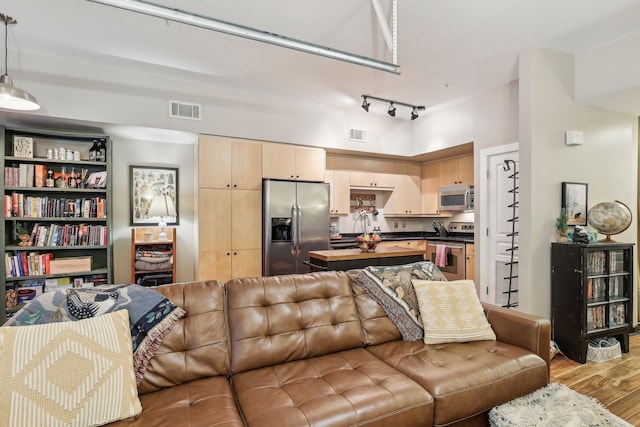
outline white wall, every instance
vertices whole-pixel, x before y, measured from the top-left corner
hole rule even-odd
[[[195,276],[194,210],[196,185],[195,166],[195,145],[181,141],[174,143],[161,143],[153,141],[130,140],[114,137],[112,154],[113,160],[113,218],[113,228],[112,232],[114,256],[114,283],[130,283],[131,250],[130,201],[129,165],[178,167],[178,204],[179,224],[176,231],[177,239],[176,245],[177,281],[193,281]]]
[[[519,298],[521,311],[550,317],[550,235],[560,210],[561,196],[561,182],[583,182],[588,184],[588,207],[602,201],[621,200],[635,212],[637,204],[637,152],[638,131],[637,118],[630,115],[587,107],[574,102],[574,56],[532,48],[521,52],[520,57],[519,133],[521,178],[520,183],[520,233]],[[565,146],[565,130],[580,130],[584,132],[584,146]],[[637,244],[637,224],[635,220],[629,229],[615,238],[619,241]]]

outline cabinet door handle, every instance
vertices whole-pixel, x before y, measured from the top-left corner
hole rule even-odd
[[[226,255],[229,256],[230,256],[230,252],[227,252]]]

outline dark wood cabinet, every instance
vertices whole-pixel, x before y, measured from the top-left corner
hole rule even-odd
[[[633,289],[633,244],[616,243],[570,244],[553,243],[551,252],[552,322],[552,338],[569,358],[582,363],[586,362],[587,347],[590,340],[606,337],[616,337],[620,343],[623,352],[629,352],[629,333],[631,329],[634,300]]]

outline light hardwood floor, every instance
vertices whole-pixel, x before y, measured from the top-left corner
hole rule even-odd
[[[630,336],[630,353],[622,353],[622,358],[600,363],[588,362],[584,364],[577,363],[558,355],[551,361],[551,382],[557,382],[562,383],[583,394],[591,396],[597,399],[613,413],[635,426],[640,426],[640,333]]]

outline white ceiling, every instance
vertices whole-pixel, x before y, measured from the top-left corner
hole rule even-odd
[[[16,17],[18,25],[10,26],[9,48],[21,54],[34,54],[61,59],[81,57],[106,69],[117,68],[131,71],[132,78],[143,73],[176,77],[185,82],[184,92],[188,93],[190,83],[195,87],[228,88],[230,93],[247,93],[254,97],[293,99],[323,106],[348,106],[361,103],[360,95],[365,94],[433,108],[498,86],[517,78],[518,52],[527,47],[539,47],[580,56],[637,33],[640,28],[640,0],[400,0],[398,6],[398,61],[402,75],[396,75],[334,60],[138,14],[84,0],[4,0],[0,12]],[[392,58],[383,38],[370,0],[209,0],[151,0],[155,3],[389,62]],[[640,115],[640,105],[625,99],[615,103],[628,112]],[[379,0],[390,20],[391,0]],[[9,74],[21,68],[19,61],[9,63]],[[613,102],[602,97],[602,90],[597,96],[604,105]],[[41,74],[56,73],[55,69],[46,69]],[[621,98],[620,90],[616,88],[615,98]],[[88,85],[93,76],[85,76]]]

